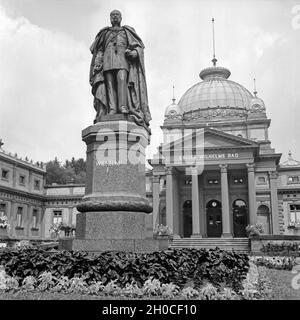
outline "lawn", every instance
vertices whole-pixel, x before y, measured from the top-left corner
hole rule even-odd
[[[269,269],[268,272],[268,277],[270,278],[272,285],[272,294],[271,299],[274,300],[300,300],[300,289],[296,290],[292,288],[292,283],[291,285],[292,279],[298,274],[294,274],[290,271],[285,270],[281,270]]]

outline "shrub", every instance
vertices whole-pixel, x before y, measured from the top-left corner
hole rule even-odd
[[[121,291],[121,289],[116,283],[117,280],[112,280],[114,281],[110,281],[107,285],[103,287],[103,292],[108,295],[118,295]]]
[[[168,298],[171,299],[175,297],[179,292],[179,287],[176,285],[172,283],[168,283],[170,284],[162,284],[161,287],[161,294],[164,298]]]
[[[54,287],[56,278],[49,272],[44,272],[39,275],[38,280],[39,281],[38,288],[39,290],[44,291],[53,287]]]
[[[0,271],[0,290],[5,290],[7,289],[6,282],[6,273],[3,267],[1,265],[0,268],[1,266]]]
[[[231,289],[229,288],[223,288],[223,289],[220,293],[220,300],[239,300],[239,297],[237,293]]]
[[[101,281],[96,281],[92,283],[91,283],[89,287],[89,294],[96,295],[103,291],[104,286],[103,285]]]
[[[299,251],[300,245],[297,243],[290,241],[285,241],[280,244],[278,243],[274,243],[268,242],[267,244],[262,246],[261,251],[269,255],[288,255],[288,256],[292,254],[293,255],[299,255]]]
[[[143,292],[148,295],[159,295],[161,292],[161,285],[160,281],[156,279],[151,278],[147,280],[146,280],[143,287]]]
[[[172,233],[172,231],[169,226],[168,226],[161,224],[157,224],[154,229],[153,233],[155,234],[153,235],[171,235]]]
[[[248,237],[256,236],[261,234],[264,233],[264,228],[262,223],[258,222],[254,225],[247,225],[246,228],[246,232]]]
[[[159,280],[161,284],[175,283],[181,288],[188,282],[194,283],[195,288],[200,287],[203,283],[208,282],[217,287],[221,284],[238,291],[242,281],[246,276],[249,266],[249,259],[247,255],[224,251],[219,249],[185,249],[146,253],[134,253],[110,251],[104,252],[96,256],[87,256],[88,253],[67,251],[49,252],[37,247],[35,248],[25,248],[21,250],[11,249],[5,249],[0,252],[0,264],[5,265],[5,270],[9,275],[20,279],[20,284],[25,277],[31,275],[37,278],[44,272],[49,272],[56,278],[67,277],[68,279],[85,276],[87,284],[101,281],[104,286],[113,281],[122,288],[133,282],[142,287],[149,278]],[[58,285],[55,290],[60,290]]]
[[[296,265],[296,258],[294,257],[281,257],[271,256],[273,257],[267,256],[251,256],[249,260],[258,266],[264,266],[268,268],[278,269],[283,270],[291,270],[294,268],[292,267]]]
[[[9,229],[10,228],[10,224],[8,223],[8,219],[6,215],[2,216],[0,216],[0,228],[7,229],[5,228]]]
[[[195,299],[199,297],[199,291],[194,289],[194,288],[191,287],[187,287],[183,289],[180,294],[183,298],[187,300],[188,299]]]
[[[138,287],[136,283],[132,282],[129,284],[128,282],[125,287],[126,288],[121,289],[121,295],[123,295],[131,297],[142,297],[144,293],[143,292],[142,288]]]
[[[69,286],[67,290],[70,293],[74,293],[85,294],[89,292],[88,284],[85,281],[85,277],[75,277],[71,279],[70,280]]]
[[[270,286],[270,281],[267,276],[266,273],[266,269],[261,267],[259,269],[255,264],[251,263],[250,264],[250,268],[246,278],[243,282],[243,288],[240,292],[241,296],[242,294],[243,299],[248,300],[266,299],[268,298],[271,291]]]
[[[22,240],[20,241],[15,243],[14,246],[17,249],[21,249],[32,248],[33,246],[30,242],[29,240]]]
[[[52,291],[57,292],[68,292],[68,290],[70,285],[70,281],[68,277],[64,276],[63,276],[56,279],[57,281],[56,285],[52,288]]]
[[[22,289],[28,291],[33,291],[35,288],[37,281],[33,276],[28,276],[24,278],[22,282]]]
[[[213,284],[207,283],[200,291],[199,299],[200,298],[202,300],[218,300],[219,296],[217,288],[212,285]]]
[[[12,277],[8,276],[7,275],[6,282],[6,289],[9,290],[17,290],[19,288],[19,284],[18,280]]]

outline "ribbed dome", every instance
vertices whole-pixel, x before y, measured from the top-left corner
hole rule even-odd
[[[179,101],[178,105],[183,113],[199,109],[222,107],[231,108],[240,108],[247,109],[250,105],[251,99],[253,99],[253,95],[245,88],[241,85],[237,83],[227,79],[230,75],[230,71],[228,69],[214,66],[214,67],[207,68],[201,71],[200,76],[203,81],[196,84],[186,91],[186,92]]]

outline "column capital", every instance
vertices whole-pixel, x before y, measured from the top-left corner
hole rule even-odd
[[[174,171],[173,167],[166,167],[165,169],[166,175],[172,175]]]
[[[278,177],[278,172],[276,171],[270,171],[268,172],[270,179],[277,179]]]
[[[253,163],[247,163],[246,165],[248,172],[254,172],[255,166],[255,164]]]
[[[153,175],[152,178],[152,182],[155,183],[159,183],[160,181],[160,175]]]
[[[219,166],[221,170],[221,173],[226,173],[227,171],[227,169],[228,165],[226,164],[220,164]]]

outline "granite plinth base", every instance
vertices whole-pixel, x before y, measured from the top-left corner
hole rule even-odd
[[[92,240],[100,239],[104,240],[119,239],[133,239],[140,240],[152,237],[152,235],[147,225],[150,222],[146,218],[146,214],[141,212],[119,211],[90,211],[88,212],[78,213],[76,217],[76,239],[94,239]]]
[[[167,249],[168,244],[153,238],[152,219],[148,219],[149,215],[141,212],[115,211],[96,211],[94,212],[90,212],[78,213],[76,217],[76,236],[72,243],[72,250],[79,251],[86,251],[92,253],[115,250],[120,251],[149,252]]]

